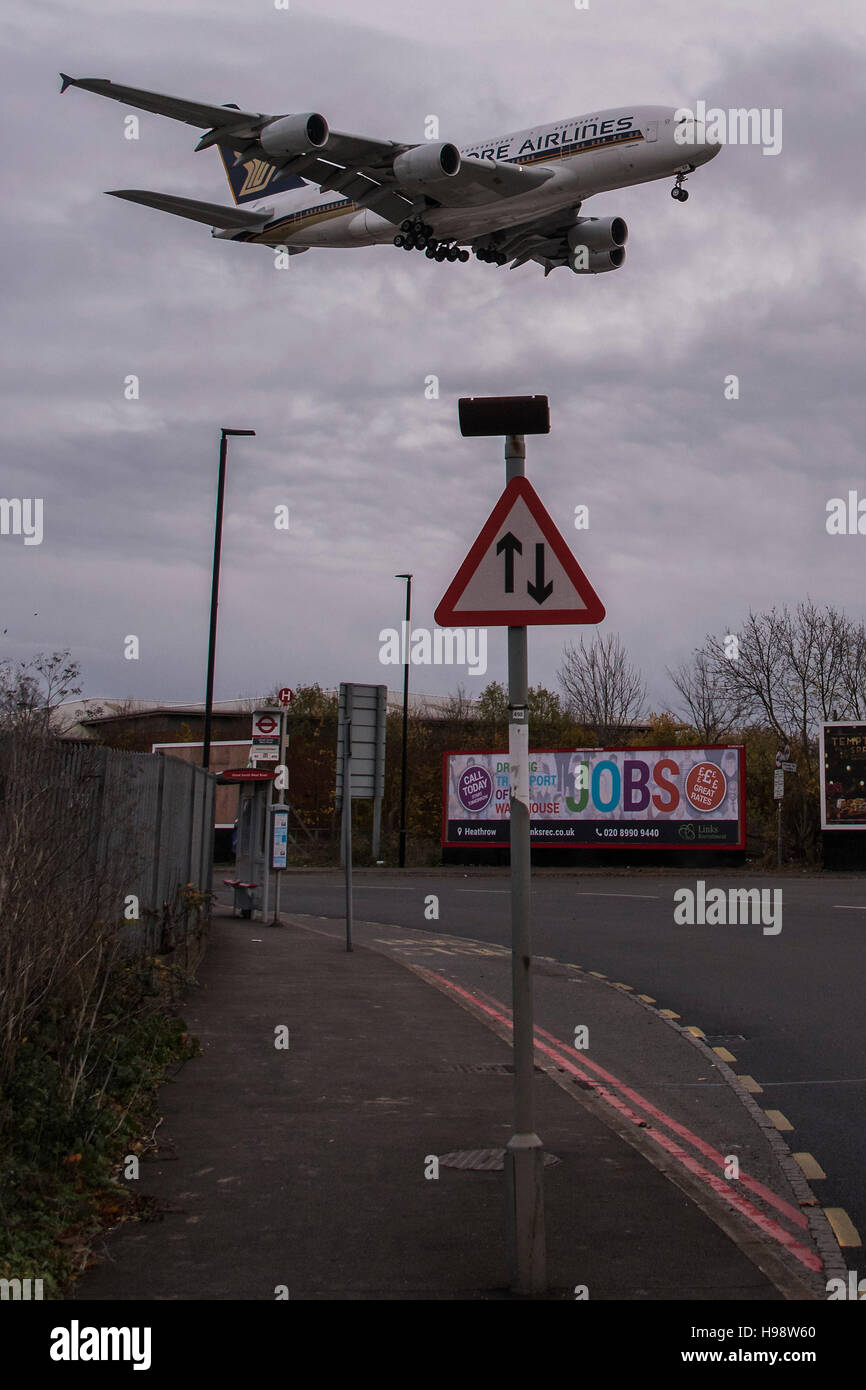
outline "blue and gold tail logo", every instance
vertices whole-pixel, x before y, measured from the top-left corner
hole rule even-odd
[[[218,147],[234,200],[237,204],[261,197],[265,191],[272,194],[306,186],[306,181],[296,175],[281,171],[265,158],[248,158],[241,164],[242,155],[221,143]]]
[[[270,181],[277,172],[274,166],[264,160],[255,159],[246,163],[242,166],[246,171],[246,176],[237,195],[239,200],[244,197],[258,195],[264,191]]]

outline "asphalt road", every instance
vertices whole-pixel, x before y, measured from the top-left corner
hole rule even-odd
[[[794,1128],[784,1135],[792,1151],[811,1153],[828,1175],[812,1184],[824,1207],[843,1207],[860,1233],[866,1231],[866,1035],[863,1025],[866,974],[866,881],[857,877],[788,878],[743,872],[740,876],[656,871],[616,876],[547,871],[533,874],[533,952],[604,973],[676,1012],[684,1025],[698,1025],[712,1044],[723,1043],[736,1057],[735,1072],[752,1076],[764,1090],[755,1097],[763,1108],[781,1111]],[[356,918],[507,945],[509,933],[508,871],[431,870],[427,871],[354,871]],[[674,890],[694,886],[701,877],[709,887],[759,887],[782,890],[782,931],[765,935],[761,925],[680,925],[674,922]],[[343,876],[332,872],[287,874],[282,896],[283,910],[339,919],[343,914]],[[429,894],[438,898],[438,920],[424,918]],[[845,1251],[849,1266],[857,1269],[859,1249]]]

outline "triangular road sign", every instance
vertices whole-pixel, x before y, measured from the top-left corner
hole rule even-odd
[[[596,624],[605,618],[605,609],[530,482],[521,475],[508,482],[502,494],[435,612],[435,621],[441,626],[522,626],[532,624]]]

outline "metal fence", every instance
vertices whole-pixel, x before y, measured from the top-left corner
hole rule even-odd
[[[183,889],[188,885],[202,892],[211,890],[215,777],[202,769],[170,756],[112,749],[81,742],[18,740],[14,735],[0,739],[0,796],[6,817],[35,809],[56,846],[67,884],[98,885],[104,911],[128,923],[123,935],[130,947],[149,955],[165,948],[164,926],[170,917],[174,942],[182,941],[191,915],[182,910]],[[137,900],[137,918],[131,917],[133,899]]]

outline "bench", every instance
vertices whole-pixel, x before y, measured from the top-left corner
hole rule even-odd
[[[233,889],[233,917],[239,912],[242,918],[250,919],[255,905],[252,896],[252,891],[259,887],[258,883],[244,882],[238,879],[223,879],[224,884]]]

